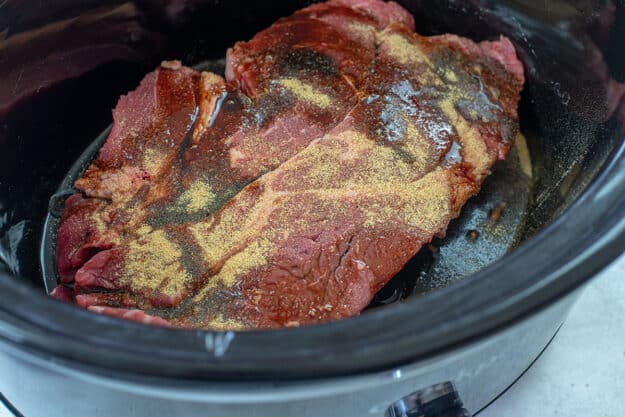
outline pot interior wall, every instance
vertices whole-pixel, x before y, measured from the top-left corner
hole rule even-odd
[[[222,58],[227,47],[239,40],[249,39],[254,33],[305,4],[292,1],[273,2],[271,7],[255,1],[221,2],[194,0],[163,5],[152,2],[122,3],[111,1],[62,1],[25,8],[10,0],[5,5],[7,21],[0,21],[0,32],[8,34],[0,43],[5,52],[0,58],[0,79],[9,80],[0,89],[0,267],[36,285],[42,286],[40,243],[49,200],[80,153],[111,123],[111,110],[120,95],[130,90],[162,59],[180,58],[187,66]],[[617,31],[610,32],[609,20],[623,21],[623,12],[614,10],[608,2],[592,2],[592,15],[584,1],[554,1],[548,13],[529,1],[504,1],[495,6],[485,1],[428,2],[412,1],[400,2],[415,14],[419,33],[429,35],[452,32],[478,40],[491,39],[502,33],[512,39],[526,65],[528,80],[520,106],[521,124],[533,162],[532,179],[522,176],[517,150],[511,154],[510,161],[499,164],[480,195],[470,202],[460,219],[452,223],[446,240],[437,242],[440,251],[422,251],[407,270],[411,278],[400,277],[375,299],[374,305],[385,304],[407,294],[418,293],[442,286],[488,264],[541,230],[574,202],[608,158],[620,132],[607,104],[606,91],[611,78],[622,79],[625,71],[615,58]],[[487,230],[489,212],[503,202],[508,204],[501,227]],[[478,227],[483,238],[473,241],[466,233]],[[608,64],[601,59],[605,52]]]

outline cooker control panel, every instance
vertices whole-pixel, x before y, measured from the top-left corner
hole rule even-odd
[[[463,404],[451,381],[431,386],[408,395],[397,401],[388,409],[385,417],[471,417],[467,410],[463,408]]]

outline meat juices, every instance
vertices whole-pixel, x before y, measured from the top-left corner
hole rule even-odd
[[[211,329],[271,328],[316,323],[357,315],[420,248],[442,232],[479,187],[496,160],[504,158],[518,129],[517,105],[524,80],[523,69],[508,38],[478,43],[453,35],[426,37],[415,34],[413,18],[398,4],[376,0],[334,0],[304,8],[227,51],[226,80],[215,74],[194,71],[172,60],[145,77],[138,89],[121,98],[114,111],[114,126],[98,156],[75,186],[81,191],[67,199],[57,236],[57,260],[62,283],[52,294],[97,312],[152,324]]]

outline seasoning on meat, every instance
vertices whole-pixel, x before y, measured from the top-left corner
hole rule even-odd
[[[332,0],[304,8],[227,51],[226,80],[213,73],[199,73],[170,60],[145,78],[138,89],[121,98],[113,114],[113,128],[100,153],[75,186],[81,191],[67,200],[57,237],[57,260],[63,285],[73,283],[73,290],[60,286],[55,294],[96,312],[154,324],[210,329],[241,329],[298,326],[357,315],[418,250],[443,232],[467,200],[476,193],[496,160],[504,158],[518,132],[517,105],[524,80],[522,67],[508,38],[478,43],[453,35],[422,37],[414,32],[414,19],[396,3],[377,0]]]

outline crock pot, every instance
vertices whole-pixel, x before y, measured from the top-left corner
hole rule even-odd
[[[447,417],[474,415],[510,385],[532,363],[556,333],[585,283],[625,249],[625,68],[622,44],[625,39],[625,11],[608,0],[557,0],[552,2],[464,0],[434,2],[408,0],[399,2],[414,14],[420,34],[454,33],[482,41],[503,34],[512,39],[526,67],[527,81],[520,106],[521,124],[533,162],[531,197],[513,246],[502,256],[463,278],[364,312],[358,317],[315,326],[271,331],[219,332],[157,328],[98,315],[47,297],[41,263],[47,252],[41,240],[50,200],[74,161],[111,122],[110,111],[119,95],[135,87],[143,75],[164,59],[179,58],[188,66],[220,58],[234,41],[249,39],[254,33],[308,3],[300,1],[271,2],[200,0],[62,0],[51,2],[6,0],[0,4],[0,307],[0,392],[13,411],[28,416],[128,416],[169,415],[192,416],[404,416]]]

